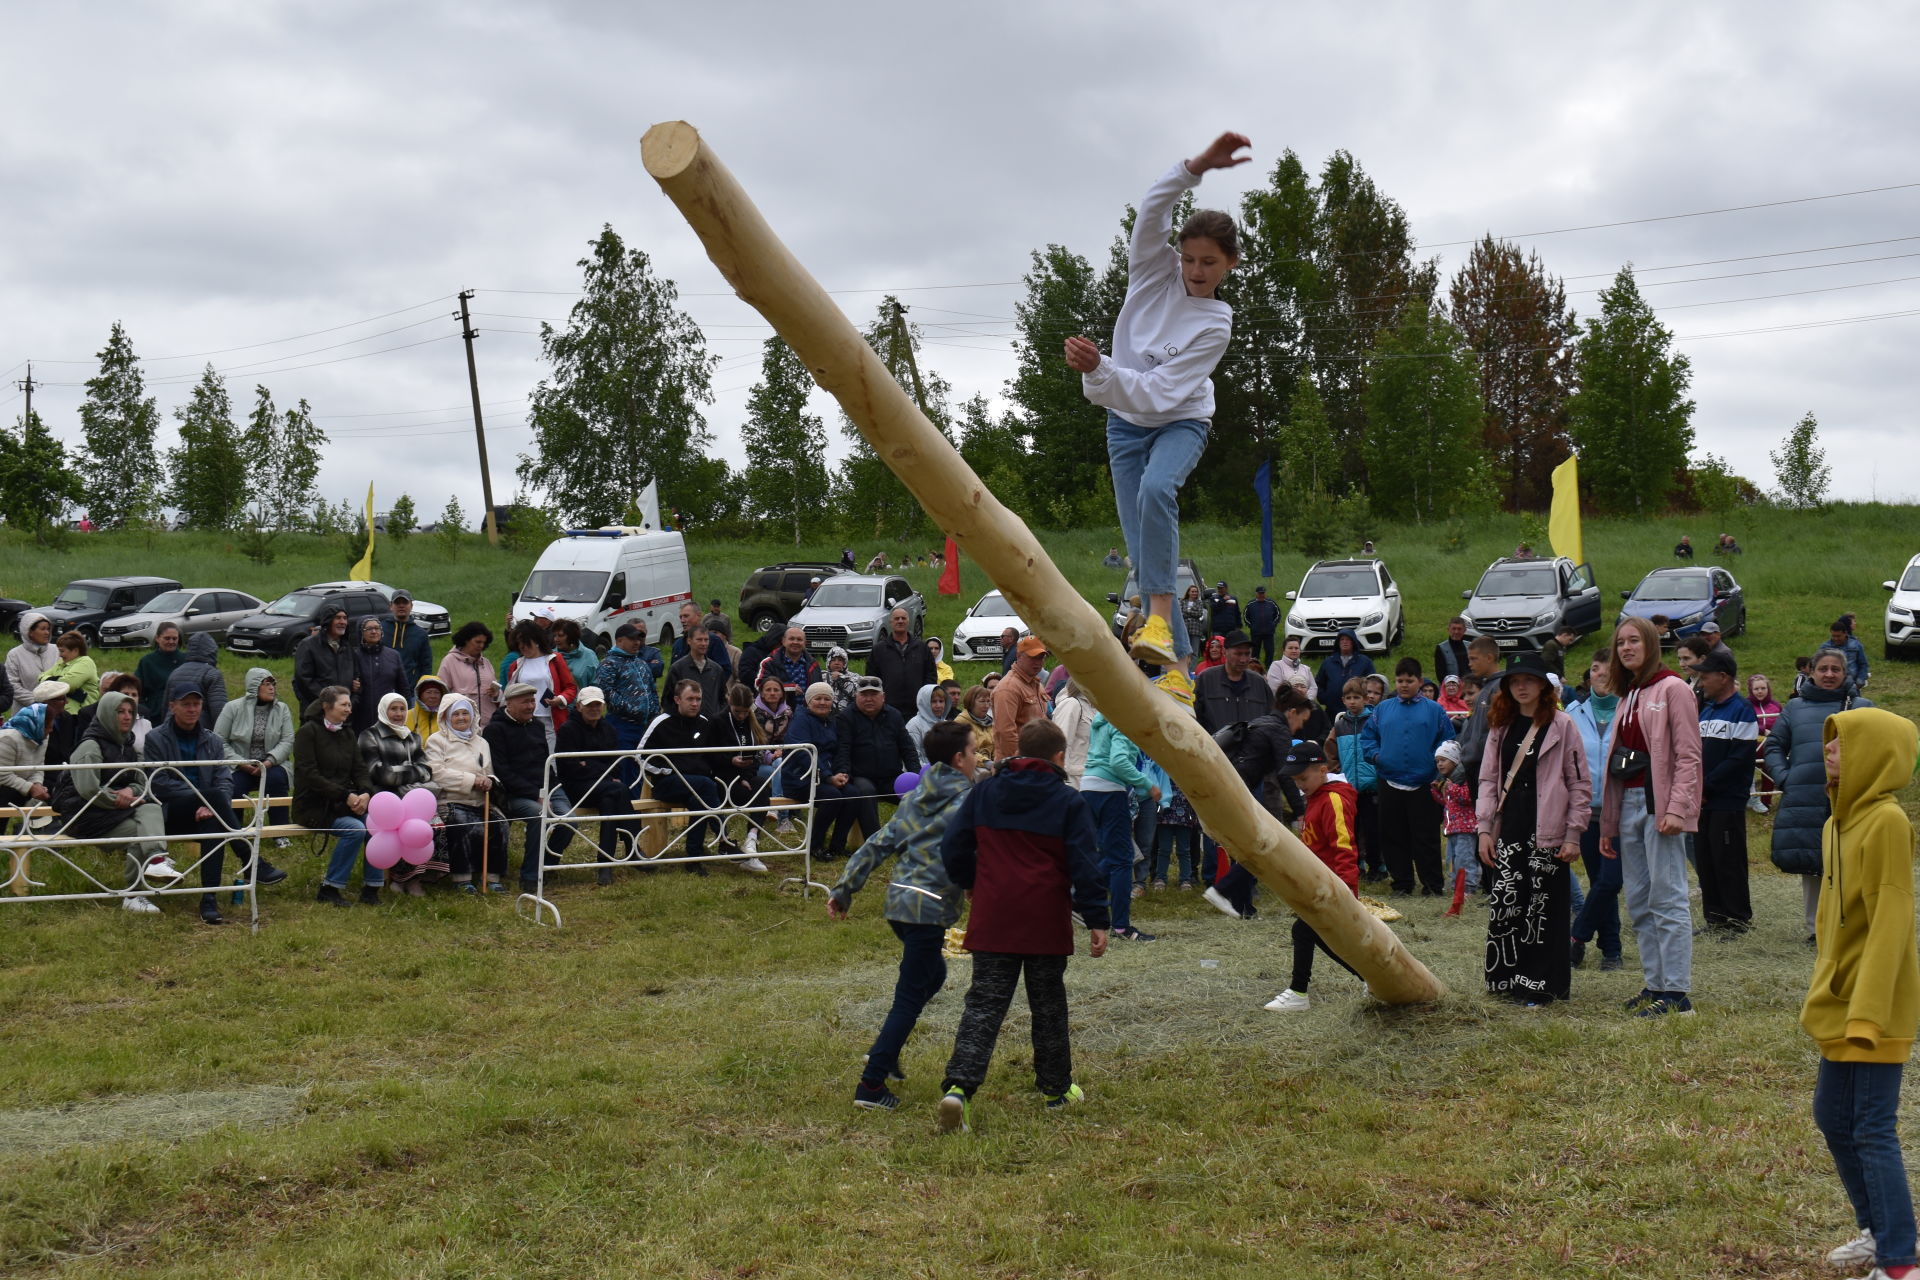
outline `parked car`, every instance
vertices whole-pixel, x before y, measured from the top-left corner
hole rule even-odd
[[[621,624],[645,623],[651,644],[670,644],[679,607],[692,598],[689,564],[682,533],[608,525],[602,528],[569,530],[543,550],[520,591],[515,594],[511,616],[516,623],[543,612],[556,619],[570,619],[580,624],[586,645],[604,653]]]
[[[808,605],[788,621],[804,628],[809,651],[822,655],[835,646],[842,646],[855,656],[869,654],[895,606],[906,606],[914,633],[923,633],[926,601],[904,578],[887,575],[860,575],[841,573],[823,582]]]
[[[1331,651],[1336,647],[1340,630],[1354,630],[1365,653],[1384,653],[1400,642],[1405,632],[1401,593],[1383,561],[1367,558],[1315,562],[1306,572],[1299,588],[1284,595],[1291,604],[1285,619],[1285,634],[1302,636],[1302,652]]]
[[[1468,638],[1490,636],[1503,651],[1537,651],[1566,621],[1583,636],[1598,630],[1601,624],[1601,597],[1590,566],[1561,557],[1552,560],[1500,558],[1487,567],[1475,589],[1462,591]]]
[[[1883,587],[1891,593],[1884,616],[1884,656],[1891,661],[1910,656],[1920,647],[1920,555],[1915,555],[1907,564],[1900,579],[1884,581]]]
[[[146,648],[151,646],[157,629],[163,622],[172,622],[186,634],[209,632],[217,638],[223,637],[232,624],[259,612],[265,603],[248,593],[225,589],[183,589],[157,595],[138,612],[101,625],[97,634],[102,647]]]
[[[449,611],[444,607],[415,596],[413,600],[413,620],[428,629],[430,636],[448,635],[451,630]],[[352,592],[370,588],[388,602],[399,588],[379,582],[334,581],[311,585],[306,589],[312,591]],[[384,605],[381,612],[387,611]]]
[[[1111,620],[1111,626],[1116,636],[1123,635],[1125,627],[1134,612],[1131,600],[1139,591],[1135,572],[1129,569],[1122,592],[1106,594],[1107,602],[1117,606]],[[1201,576],[1193,559],[1183,557],[1177,566],[1175,595],[1176,609],[1190,587],[1201,586],[1202,597],[1210,602],[1213,592]]]
[[[1016,629],[1023,638],[1031,633],[1031,629],[1019,618],[1012,605],[996,590],[984,594],[953,631],[947,654],[948,661],[1000,661],[1005,655],[1000,641],[1003,631],[1008,628]]]
[[[92,644],[97,641],[101,624],[138,612],[161,593],[180,589],[182,583],[169,578],[141,576],[78,579],[66,585],[52,604],[36,611],[48,616],[56,636],[67,631],[78,631]]]
[[[11,598],[0,598],[0,637],[10,637],[17,634],[19,616],[29,610],[33,607],[27,601]]]
[[[782,562],[757,569],[747,578],[740,592],[738,615],[754,632],[761,633],[790,619],[802,609],[805,596],[812,578],[828,579],[845,571],[838,562]]]
[[[1743,590],[1726,569],[1711,566],[1659,568],[1648,573],[1634,589],[1620,593],[1626,601],[1618,617],[1667,618],[1666,644],[1674,644],[1696,633],[1709,618],[1715,620],[1726,637],[1744,632],[1746,617]]]
[[[259,612],[230,625],[227,635],[227,648],[236,654],[286,656],[336,607],[348,610],[350,638],[362,620],[370,616],[386,617],[389,613],[388,598],[368,583],[350,583],[350,589],[334,590],[331,583],[286,593]]]

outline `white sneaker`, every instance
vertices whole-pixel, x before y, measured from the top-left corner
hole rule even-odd
[[[172,881],[181,878],[184,873],[171,862],[170,857],[161,856],[146,863],[143,869],[143,877],[150,882]]]
[[[272,842],[274,848],[279,849],[285,849],[291,847],[291,842],[289,838],[285,837],[275,837]]]
[[[750,858],[758,852],[758,829],[750,826],[742,844],[742,851]]]
[[[1826,1256],[1827,1263],[1835,1267],[1848,1268],[1858,1264],[1873,1262],[1876,1256],[1876,1246],[1874,1236],[1870,1229],[1863,1229],[1852,1239],[1832,1249]]]
[[[123,910],[138,914],[161,914],[160,909],[148,898],[142,895],[135,895],[123,899]]]
[[[750,856],[736,860],[736,865],[743,870],[755,874],[767,874],[770,868],[759,858]]]
[[[1240,913],[1225,896],[1214,887],[1208,886],[1203,895],[1204,900],[1224,914],[1236,920],[1241,918]]]
[[[1305,994],[1286,989],[1262,1007],[1269,1011],[1284,1012],[1308,1010],[1311,1006],[1310,998]]]

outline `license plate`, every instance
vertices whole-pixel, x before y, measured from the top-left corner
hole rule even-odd
[[[974,652],[977,658],[998,658],[1002,656],[1002,649],[998,646],[983,646],[975,646]]]
[[[233,650],[244,650],[253,649],[255,646],[252,640],[244,638],[235,638],[230,641],[229,647]]]
[[[1511,648],[1517,646],[1519,642],[1517,638],[1513,637],[1497,637],[1496,644],[1502,648]]]

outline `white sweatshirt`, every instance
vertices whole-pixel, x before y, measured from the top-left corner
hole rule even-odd
[[[1215,407],[1210,376],[1226,349],[1231,333],[1232,309],[1217,299],[1188,296],[1178,250],[1168,244],[1172,229],[1172,215],[1182,193],[1199,185],[1201,177],[1190,172],[1184,159],[1175,163],[1148,191],[1136,216],[1129,254],[1129,291],[1115,326],[1111,356],[1103,356],[1096,371],[1083,375],[1083,392],[1091,403],[1111,410],[1138,427],[1155,427],[1186,419],[1211,420]]]

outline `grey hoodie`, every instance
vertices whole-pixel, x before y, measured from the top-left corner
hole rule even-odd
[[[27,635],[34,624],[47,620],[44,614],[32,610],[22,614],[18,621],[18,633],[22,641],[8,653],[4,666],[11,712],[31,704],[33,690],[39,682],[39,675],[59,661],[52,643],[36,644],[27,641]]]
[[[291,757],[294,729],[291,707],[279,695],[278,681],[268,669],[256,667],[248,669],[245,682],[246,697],[228,703],[219,714],[213,732],[223,741],[226,759],[235,761],[260,759],[271,765],[285,766]],[[272,703],[260,704],[258,695],[261,685],[268,680],[275,680],[277,696]],[[259,749],[256,755],[256,735]]]
[[[920,768],[924,769],[928,763],[922,739],[927,730],[942,722],[942,718],[933,716],[931,699],[938,686],[934,684],[921,686],[916,695],[917,714],[907,723],[907,732],[918,754]]]

